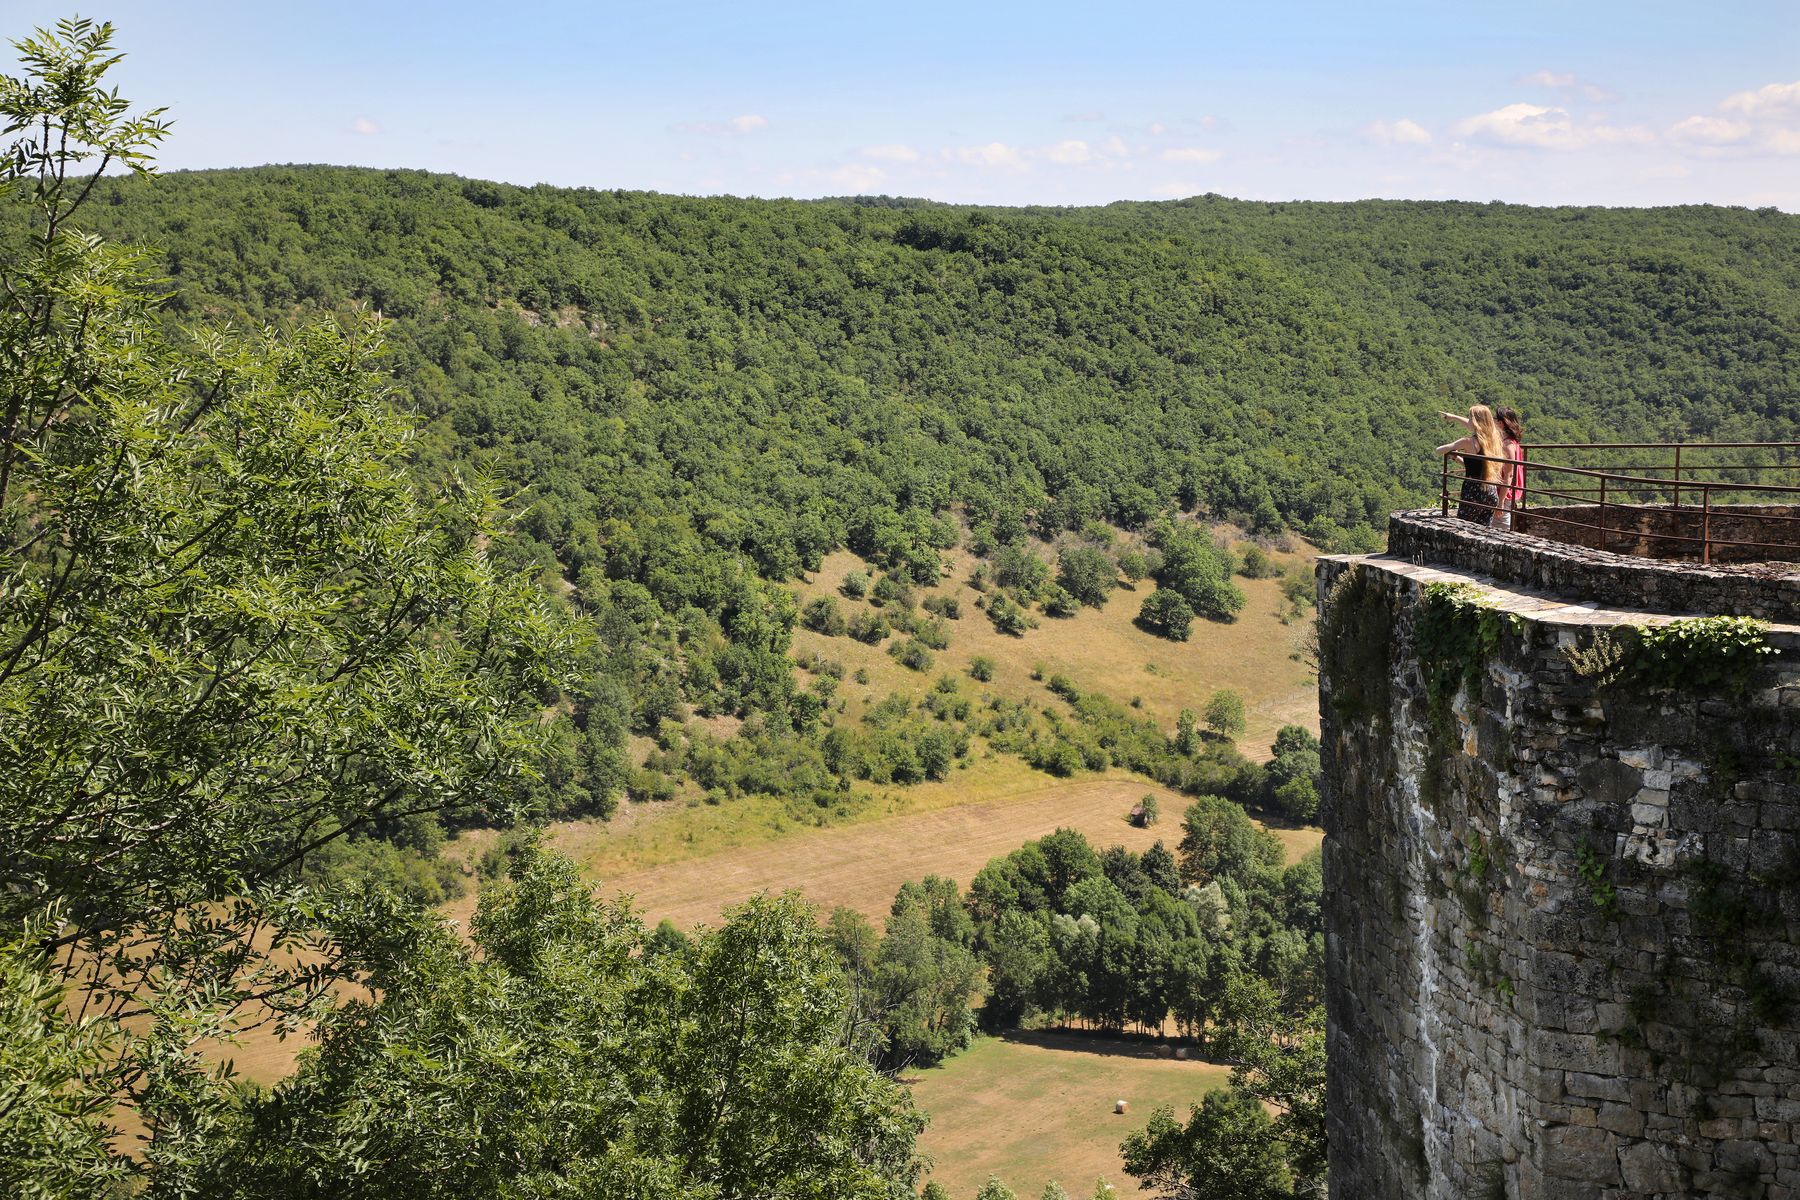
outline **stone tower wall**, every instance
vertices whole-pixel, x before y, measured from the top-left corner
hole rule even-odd
[[[1700,687],[1705,655],[1671,687],[1616,657],[1632,626],[1667,623],[1671,616],[1576,603],[1476,574],[1486,545],[1505,541],[1483,532],[1458,543],[1447,570],[1388,555],[1320,560],[1321,661],[1332,1195],[1339,1200],[1679,1197],[1800,1198],[1800,626],[1775,624],[1767,640],[1777,651],[1734,680]],[[1392,544],[1427,545],[1463,532],[1430,517],[1397,518]],[[1705,599],[1704,586],[1687,577],[1666,587],[1686,600]],[[1430,584],[1467,584],[1452,606]],[[1530,550],[1501,544],[1515,567]]]

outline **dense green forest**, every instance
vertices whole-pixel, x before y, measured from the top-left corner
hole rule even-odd
[[[789,202],[512,186],[416,172],[310,167],[265,168],[103,180],[82,215],[85,227],[158,252],[172,323],[203,317],[280,325],[361,305],[382,313],[398,403],[423,425],[414,460],[429,479],[477,469],[493,473],[522,517],[500,551],[582,607],[599,629],[532,807],[551,813],[607,813],[625,791],[661,795],[668,785],[633,775],[619,748],[628,729],[654,735],[684,707],[763,718],[752,732],[798,769],[817,760],[819,699],[796,691],[786,649],[796,614],[780,582],[848,545],[903,585],[936,582],[942,550],[963,540],[980,555],[1101,523],[1143,531],[1170,561],[1139,623],[1166,636],[1185,637],[1191,617],[1231,617],[1230,564],[1156,519],[1178,508],[1236,520],[1258,533],[1292,529],[1331,549],[1371,548],[1390,510],[1419,503],[1435,489],[1436,410],[1481,401],[1521,407],[1532,439],[1787,438],[1800,381],[1800,219],[1771,211],[1555,209],[1452,203],[1260,204],[1210,197],[1089,209],[977,209],[889,199]],[[990,619],[1014,633],[1073,604],[1067,578],[1008,578],[999,558]],[[809,794],[826,772],[797,769],[783,790]]]

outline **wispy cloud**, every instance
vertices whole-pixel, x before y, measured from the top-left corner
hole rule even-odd
[[[1216,162],[1223,156],[1221,150],[1201,147],[1178,147],[1164,150],[1159,156],[1163,161],[1170,162],[1204,164]]]
[[[366,117],[358,117],[353,122],[351,128],[354,133],[364,136],[375,136],[382,132],[381,126],[375,121]]]
[[[1432,141],[1432,134],[1422,126],[1409,118],[1401,118],[1392,122],[1377,120],[1361,130],[1366,137],[1381,144],[1426,144]]]
[[[1567,110],[1559,107],[1517,103],[1467,118],[1457,124],[1457,132],[1463,136],[1497,145],[1559,150],[1575,150],[1598,144],[1645,143],[1654,140],[1654,135],[1640,127],[1617,127],[1598,121],[1576,122]]]
[[[1540,87],[1577,93],[1592,101],[1606,102],[1618,99],[1617,94],[1607,89],[1581,79],[1572,72],[1555,72],[1545,68],[1520,78],[1516,81],[1519,85]]]
[[[1725,145],[1743,141],[1752,133],[1752,127],[1749,123],[1701,115],[1692,115],[1671,126],[1669,132],[1671,137],[1680,142],[1707,145]]]
[[[1090,161],[1095,155],[1086,141],[1078,139],[1068,139],[1049,147],[1044,152],[1044,157],[1051,162],[1061,165],[1076,165]]]
[[[724,120],[715,120],[684,122],[673,126],[672,131],[679,134],[703,136],[735,136],[749,134],[769,127],[769,120],[760,114],[751,113],[737,116]]]
[[[1720,106],[1724,111],[1735,112],[1754,117],[1767,116],[1800,110],[1800,81],[1789,83],[1772,83],[1757,89],[1738,92],[1728,97]]]
[[[997,141],[978,146],[960,147],[945,153],[956,161],[972,165],[1020,170],[1026,166],[1024,153],[1020,147]]]
[[[859,151],[864,157],[891,162],[917,162],[921,157],[919,151],[911,145],[899,143],[889,143],[866,146]]]

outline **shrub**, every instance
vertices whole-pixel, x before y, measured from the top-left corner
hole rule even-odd
[[[1081,603],[1097,607],[1104,605],[1116,584],[1117,568],[1111,559],[1101,550],[1087,546],[1078,546],[1066,550],[1060,555],[1057,584]]]
[[[1182,595],[1170,589],[1160,588],[1147,597],[1136,620],[1137,624],[1148,632],[1176,641],[1188,641],[1195,614],[1194,609]]]
[[[972,678],[980,682],[990,682],[994,675],[995,665],[992,659],[984,656],[975,656],[969,666],[969,673]]]
[[[941,595],[927,596],[922,603],[924,610],[930,614],[950,620],[960,620],[962,615],[960,600],[956,596]]]
[[[1005,593],[995,593],[987,609],[990,621],[999,632],[1016,637],[1035,627],[1036,622],[1022,606]]]
[[[911,638],[890,646],[889,653],[904,666],[912,670],[922,672],[928,670],[932,664],[932,655],[925,645],[916,639]]]
[[[802,614],[802,623],[806,628],[827,636],[841,636],[846,632],[847,623],[835,599],[829,596],[820,596],[808,603]]]
[[[1118,558],[1119,572],[1129,581],[1134,584],[1142,581],[1150,572],[1149,562],[1142,552],[1134,548],[1123,551]]]
[[[890,635],[891,629],[888,620],[878,613],[864,610],[857,613],[848,623],[847,631],[852,638],[870,645],[877,644]]]
[[[893,604],[903,608],[911,608],[914,602],[914,592],[909,584],[892,574],[885,574],[875,583],[871,596],[872,602],[879,604]]]
[[[859,570],[853,570],[844,577],[841,586],[842,592],[848,597],[858,599],[863,598],[869,590],[869,577],[866,572]]]
[[[1049,616],[1062,618],[1074,615],[1081,607],[1081,601],[1061,585],[1052,583],[1047,585],[1040,593],[1044,612]]]
[[[912,632],[919,642],[933,649],[942,650],[947,648],[950,640],[948,630],[941,620],[933,618],[914,622]]]
[[[1278,573],[1272,558],[1259,546],[1252,544],[1245,548],[1238,565],[1238,573],[1247,579],[1260,579],[1270,577]]]
[[[994,561],[993,576],[999,587],[1013,589],[1025,596],[1034,596],[1049,578],[1049,566],[1026,545],[1013,544],[1001,548]]]

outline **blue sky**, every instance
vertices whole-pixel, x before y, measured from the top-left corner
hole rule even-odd
[[[1254,199],[1453,198],[1551,204],[1739,204],[1800,210],[1800,4],[1771,2],[1365,3],[862,4],[515,3],[116,2],[82,14],[114,20],[129,58],[118,73],[125,94],[169,106],[178,124],[162,159],[168,168],[319,162],[426,168],[506,181],[772,196],[883,192],[969,202],[1079,204],[1213,192]],[[2,28],[13,37],[72,10],[36,0],[6,0]]]

